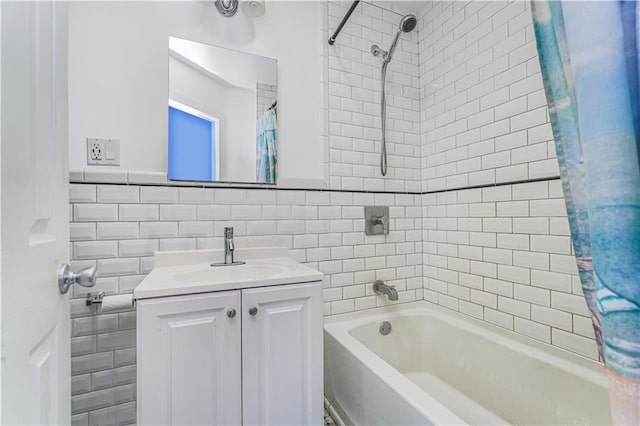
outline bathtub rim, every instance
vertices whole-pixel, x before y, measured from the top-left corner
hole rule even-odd
[[[437,317],[456,326],[464,325],[463,330],[472,332],[478,330],[492,341],[502,345],[509,342],[517,342],[517,347],[521,349],[527,348],[526,354],[552,365],[607,389],[607,382],[604,365],[599,362],[576,353],[572,352],[458,312],[452,311],[427,301],[417,301],[408,303],[391,305],[326,317],[324,321],[324,331],[337,341],[344,349],[360,360],[365,368],[380,378],[392,389],[403,397],[415,409],[435,424],[467,424],[467,423],[381,358],[351,334],[351,330],[366,324],[379,322],[401,317],[416,316]],[[511,344],[510,349],[515,350]]]

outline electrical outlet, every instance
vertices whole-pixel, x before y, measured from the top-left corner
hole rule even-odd
[[[120,165],[120,141],[113,139],[107,139],[87,138],[87,165],[105,165],[116,166]]]
[[[89,143],[89,153],[90,159],[96,161],[100,161],[104,159],[104,151],[105,151],[103,143],[96,140],[94,140]]]

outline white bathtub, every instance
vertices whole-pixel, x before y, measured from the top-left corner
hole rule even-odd
[[[415,302],[325,318],[324,329],[325,349],[325,397],[345,423],[359,425],[517,424],[526,425],[611,424],[606,379],[602,364],[436,306],[428,302]],[[394,329],[385,337],[379,333],[379,324],[388,320]]]

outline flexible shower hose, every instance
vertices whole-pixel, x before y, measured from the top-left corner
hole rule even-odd
[[[381,152],[380,169],[382,176],[386,176],[387,172],[387,162],[386,139],[386,99],[385,92],[386,74],[388,62],[386,59],[383,62],[381,69],[381,129],[382,133],[381,140]]]

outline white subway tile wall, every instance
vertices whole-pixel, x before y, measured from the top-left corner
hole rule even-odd
[[[457,311],[594,359],[598,357],[588,311],[582,293],[568,230],[568,223],[558,178],[550,181],[461,190],[423,195],[424,254],[425,299]]]
[[[75,286],[72,303],[72,407],[74,422],[95,424],[103,421],[121,423],[135,420],[135,317],[135,311],[101,314],[98,307],[85,307],[86,293],[103,290],[107,294],[131,293],[135,287],[152,268],[154,251],[217,248],[223,247],[223,227],[234,226],[236,247],[287,246],[294,258],[324,273],[324,314],[329,315],[390,304],[384,297],[373,295],[370,284],[376,279],[382,279],[399,289],[399,303],[423,299],[421,195],[271,190],[158,187],[111,185],[70,184],[73,215],[71,226],[72,269],[97,265],[99,278],[96,287],[88,289]],[[391,207],[390,235],[385,236],[364,236],[364,205],[385,204]],[[110,204],[98,202],[107,193]]]
[[[469,186],[526,180],[558,176],[558,169],[536,48],[529,1],[435,1],[428,3],[420,13],[418,25],[420,69],[422,164],[422,188],[426,191],[463,188]]]
[[[270,108],[277,99],[277,89],[276,85],[262,84],[258,83],[256,87],[257,95],[257,106],[256,117],[259,118]]]
[[[386,80],[388,173],[384,178],[379,171],[381,144],[381,113],[380,109],[381,83],[380,79],[382,60],[372,55],[370,48],[375,43],[383,49],[388,49],[398,28],[402,15],[368,2],[361,2],[342,30],[335,44],[327,48],[328,56],[329,173],[331,189],[382,191],[420,191],[421,184],[420,143],[420,89],[417,31],[403,34],[388,69]],[[351,4],[343,1],[329,1],[328,6],[328,27],[332,29],[337,27]]]

